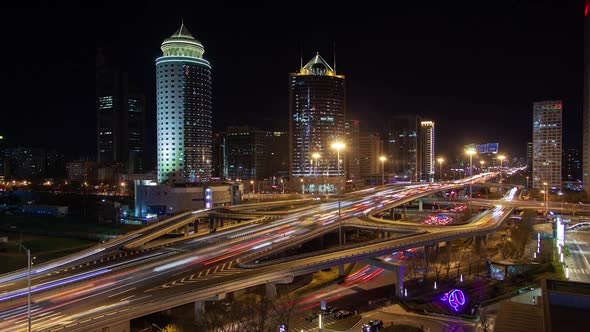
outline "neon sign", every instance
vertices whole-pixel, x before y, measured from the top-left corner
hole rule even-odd
[[[466,302],[466,298],[464,294],[461,290],[457,289],[453,289],[446,293],[445,292],[441,300],[448,303],[451,307],[453,307],[455,311],[459,311],[459,307],[462,307]]]

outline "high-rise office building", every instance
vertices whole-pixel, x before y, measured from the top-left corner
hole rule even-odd
[[[383,153],[383,143],[380,134],[376,133],[361,133],[359,140],[360,168],[359,166],[360,176],[365,179],[373,179],[377,177],[381,180],[381,162],[379,158]],[[371,183],[380,184],[380,182],[370,181]]]
[[[338,75],[334,69],[317,53],[306,65],[301,67],[298,73],[290,73],[289,113],[290,177],[313,177],[312,154],[316,152],[321,155],[318,172],[325,176],[338,176],[337,152],[330,146],[336,141],[345,141],[344,123],[345,109],[345,75]],[[345,169],[344,164],[340,164],[340,177],[344,174]],[[343,160],[345,151],[341,151],[341,160]]]
[[[4,136],[0,135],[0,180],[4,179],[5,175],[5,159],[6,149]]]
[[[282,131],[266,131],[265,148],[265,173],[264,178],[270,179],[274,176],[275,182],[280,180],[278,179],[289,176],[289,137],[288,132]]]
[[[182,23],[180,28],[170,37],[164,40],[161,46],[163,56],[156,59],[157,115],[157,144],[158,182],[179,183],[209,181],[212,171],[212,106],[211,67],[208,61],[203,58],[204,48],[202,44],[192,36]]]
[[[526,145],[526,165],[528,173],[533,171],[533,142],[527,142]]]
[[[360,160],[361,156],[360,149],[360,126],[358,120],[345,120],[345,142],[347,147],[346,160],[346,173],[347,179],[353,181],[360,180]]]
[[[97,161],[104,164],[123,163],[128,173],[141,173],[144,167],[143,160],[145,137],[145,96],[129,83],[128,74],[112,68],[107,65],[103,55],[99,53],[97,57],[96,70],[96,95],[97,117]]]
[[[584,11],[584,63],[583,108],[583,160],[582,164],[583,170],[583,186],[587,194],[590,194],[590,0],[586,0]]]
[[[420,164],[420,180],[430,182],[434,181],[435,169],[436,166],[435,161],[435,123],[432,121],[421,121],[420,132],[419,136],[420,142],[420,154],[421,154],[419,162]]]
[[[563,149],[563,181],[578,181],[582,180],[582,171],[580,153],[579,149],[573,148],[569,148],[567,149]]]
[[[388,147],[388,159],[389,171],[396,180],[405,181],[418,181],[418,168],[420,155],[418,151],[419,144],[418,137],[421,119],[418,115],[399,115],[389,119],[387,149]]]
[[[223,157],[223,178],[234,180],[238,179],[243,180],[262,180],[266,174],[265,169],[266,164],[265,155],[266,132],[258,129],[245,127],[229,127],[223,135],[222,145],[224,150]]]
[[[42,148],[17,147],[15,148],[7,148],[5,154],[5,163],[6,177],[12,179],[24,180],[39,179],[46,176],[47,160],[46,150]]]
[[[549,188],[553,190],[560,190],[562,177],[562,111],[563,109],[561,101],[545,101],[534,103],[533,108],[533,177],[532,182],[533,188],[544,189],[544,183],[547,183]]]

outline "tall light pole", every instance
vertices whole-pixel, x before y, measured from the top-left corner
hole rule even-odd
[[[319,194],[319,190],[317,180],[317,174],[319,158],[321,157],[320,153],[316,152],[314,153],[312,153],[312,160],[315,160],[314,167],[315,167],[314,172],[314,181],[315,189]]]
[[[252,180],[251,179],[250,183],[252,187],[252,188],[251,190],[253,195],[255,192],[254,181]]]
[[[545,216],[548,216],[548,201],[549,195],[548,188],[548,184],[547,182],[543,182],[545,199]]]
[[[345,148],[345,144],[341,142],[336,142],[332,144],[332,148],[337,150],[337,169],[338,175],[337,173],[338,181],[338,213],[339,235],[339,246],[343,245],[342,244],[341,220],[341,200],[340,196],[341,192],[341,185],[340,164],[340,150]]]
[[[30,250],[26,247],[20,242],[15,242],[26,251],[27,253],[28,273],[27,271],[27,285],[28,289],[27,296],[27,314],[28,328],[28,332],[31,332],[31,266],[32,264],[31,259]]]
[[[384,156],[380,156],[379,159],[381,162],[381,166],[382,180],[381,184],[383,185],[385,184],[384,175],[384,162],[388,159]]]
[[[507,157],[503,155],[499,155],[498,158],[500,161],[500,184],[502,183],[503,179],[503,160],[507,159],[505,158]],[[502,194],[502,188],[500,185],[500,194]]]
[[[465,151],[469,156],[470,164],[470,177],[474,176],[473,175],[472,158],[473,155],[477,153],[475,149],[469,149]],[[472,199],[472,180],[468,183],[470,183],[469,189],[470,193],[470,199]]]
[[[484,160],[480,160],[480,173],[483,173],[483,168],[485,164],[485,161]]]
[[[444,162],[444,158],[440,157],[437,160],[439,164],[439,180],[442,182],[443,179],[442,166]]]
[[[304,195],[304,180],[302,177],[300,180],[302,188],[302,195]]]

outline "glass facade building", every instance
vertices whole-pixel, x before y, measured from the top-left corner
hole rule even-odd
[[[161,48],[164,55],[156,60],[157,114],[157,142],[158,182],[177,183],[210,181],[212,170],[212,104],[211,67],[208,61],[203,58],[204,46],[192,36],[183,24],[170,38],[163,41]]]
[[[262,180],[266,174],[265,167],[266,166],[265,159],[268,155],[265,153],[266,141],[266,132],[258,129],[248,128],[230,127],[223,135],[222,145],[224,150],[223,178],[234,180]]]
[[[418,170],[420,154],[418,152],[419,142],[418,137],[421,119],[418,115],[399,115],[390,119],[388,129],[388,163],[390,166],[390,171],[396,180],[403,181],[418,181]]]
[[[338,175],[337,152],[330,146],[337,140],[345,141],[344,117],[345,113],[345,75],[337,75],[335,70],[317,53],[299,72],[290,74],[289,115],[290,173],[291,177],[313,177],[315,171],[324,176],[332,177]],[[322,156],[315,170],[312,164],[312,153],[318,153]],[[345,173],[344,163],[340,163],[340,177]],[[346,148],[340,152],[342,161],[346,152]]]
[[[545,181],[552,190],[561,190],[562,170],[562,101],[546,101],[534,103],[533,108],[533,178],[532,182],[533,188],[543,189]]]

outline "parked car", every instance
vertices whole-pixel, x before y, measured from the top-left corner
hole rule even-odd
[[[318,314],[314,312],[310,312],[304,319],[309,322],[311,322],[317,318],[318,316]]]
[[[336,311],[333,315],[334,318],[339,319],[345,318],[353,315],[354,314],[352,311],[346,310],[338,310],[340,311]]]
[[[363,325],[362,327],[362,331],[365,332],[377,332],[381,329],[383,328],[383,322],[380,320],[371,320]]]

